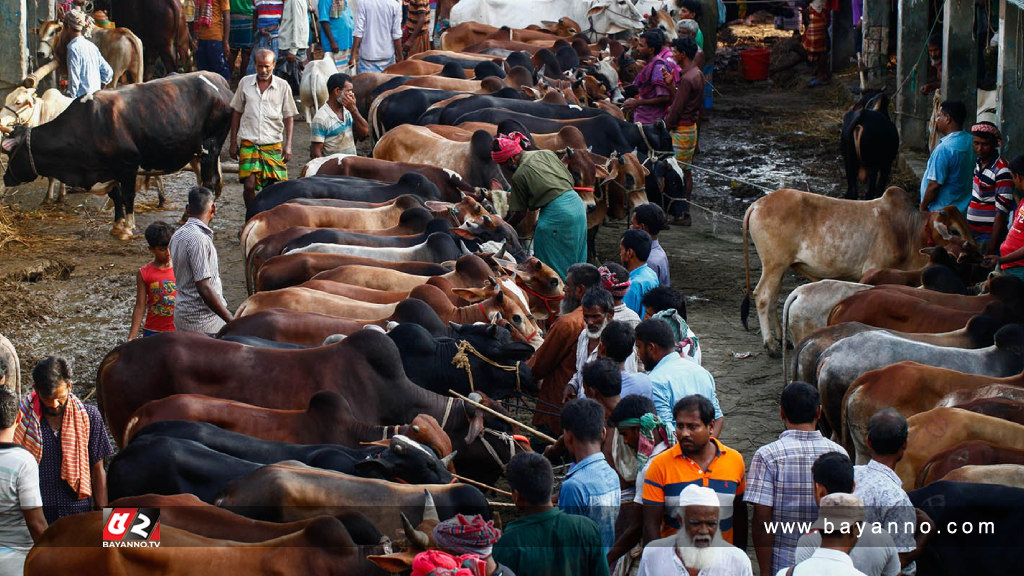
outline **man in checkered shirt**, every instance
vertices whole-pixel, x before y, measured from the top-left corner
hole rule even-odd
[[[828,452],[847,453],[841,446],[823,437],[816,429],[821,412],[819,393],[816,388],[804,382],[793,382],[782,391],[780,413],[786,428],[779,439],[758,449],[751,461],[746,484],[745,501],[753,504],[752,535],[761,576],[775,575],[780,569],[794,564],[796,545],[803,532],[798,524],[783,527],[778,525],[773,534],[767,527],[768,523],[813,523],[817,517],[817,505],[814,498],[814,484],[811,468],[817,457]]]

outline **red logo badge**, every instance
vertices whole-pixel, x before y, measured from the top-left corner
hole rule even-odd
[[[103,508],[103,547],[159,547],[160,535],[160,526],[159,522],[160,510],[156,508]]]

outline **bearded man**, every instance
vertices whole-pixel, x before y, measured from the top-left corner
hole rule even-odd
[[[582,388],[582,372],[584,365],[598,357],[599,347],[601,336],[606,326],[613,321],[615,310],[614,300],[610,292],[596,286],[587,290],[582,299],[581,305],[585,327],[579,334],[577,341],[576,354],[576,372],[566,385],[563,395],[563,402],[575,396],[585,397]],[[637,359],[634,352],[625,360],[623,370],[629,373],[635,373],[637,369]]]
[[[682,527],[676,534],[653,541],[644,549],[639,569],[638,576],[657,576],[667,574],[711,576],[752,576],[752,568],[750,560],[742,550],[731,545],[722,538],[719,532],[719,499],[715,491],[710,488],[690,484],[680,494],[676,515]]]

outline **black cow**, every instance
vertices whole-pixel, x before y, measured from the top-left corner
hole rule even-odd
[[[672,199],[680,199],[685,198],[685,185],[682,175],[673,168],[669,161],[675,155],[671,152],[664,154],[660,153],[656,156],[649,156],[643,163],[650,173],[645,182],[647,196],[649,201],[660,205],[668,215]]]
[[[438,75],[444,77],[460,79],[467,79],[463,68],[460,64],[453,62],[444,63],[442,70]]]
[[[540,75],[551,79],[566,80],[565,72],[555,54],[552,50],[546,48],[542,48],[535,53],[532,58],[533,65]]]
[[[255,347],[286,350],[305,349],[310,347],[308,346],[265,339],[254,336],[242,335],[228,335],[220,339],[233,342]]]
[[[634,124],[613,117],[607,114],[588,118],[558,121],[498,108],[485,108],[467,114],[458,119],[458,123],[469,122],[482,122],[498,124],[507,119],[516,120],[535,134],[555,133],[567,125],[576,126],[583,134],[587,143],[592,146],[592,152],[604,156],[610,156],[613,151],[619,154],[634,152],[643,162],[651,152],[667,152],[672,149],[671,136],[663,121],[648,125],[642,125],[643,132]]]
[[[465,395],[478,390],[497,400],[501,400],[520,391],[535,395],[540,390],[525,362],[533,355],[533,348],[529,344],[511,341],[510,334],[505,343],[498,343],[497,330],[505,330],[491,324],[483,334],[467,332],[467,342],[488,360],[516,370],[504,370],[487,362],[470,352],[459,353],[459,342],[450,338],[437,338],[421,326],[411,323],[401,323],[387,334],[399,349],[407,376],[417,385],[440,394],[447,394],[450,389]],[[462,363],[462,357],[467,361],[473,376],[471,383],[466,369],[455,364]]]
[[[9,187],[30,182],[41,176],[55,178],[71,187],[106,191],[114,204],[115,218],[112,234],[121,239],[131,238],[134,227],[134,204],[138,169],[175,172],[198,156],[204,185],[215,190],[220,180],[218,161],[221,148],[230,127],[232,94],[226,81],[219,74],[198,72],[102,91],[73,101],[65,112],[50,122],[34,127],[18,126],[1,146],[10,158],[3,182]]]
[[[152,77],[152,65],[156,58],[160,58],[166,75],[187,68],[189,57],[189,34],[182,3],[176,0],[100,0],[95,3],[95,9],[106,11],[118,25],[129,29],[138,36],[142,43],[147,77]],[[143,111],[149,108],[138,108]]]
[[[246,209],[246,221],[257,214],[297,198],[316,199],[332,199],[375,203],[386,202],[404,195],[414,195],[424,200],[442,200],[438,188],[424,175],[414,172],[404,174],[395,184],[349,176],[312,176],[291,180],[276,182],[265,188]]]
[[[459,58],[446,54],[432,54],[423,58],[424,61],[444,65],[450,62],[453,62],[459,65],[466,70],[472,70],[480,63],[484,60],[477,59]]]
[[[474,76],[476,80],[482,80],[489,77],[496,77],[502,79],[506,78],[507,75],[502,66],[490,61],[484,61],[479,63],[473,68],[474,72]]]
[[[388,95],[382,98],[376,104],[375,113],[371,115],[370,121],[374,139],[378,139],[386,132],[402,124],[414,124],[433,104],[462,94],[462,92],[446,90],[435,90],[423,88],[409,88]],[[522,98],[517,90],[510,88],[504,88],[490,95],[500,98],[519,99]]]
[[[512,52],[506,57],[505,61],[508,67],[513,68],[518,66],[527,69],[532,75],[535,71],[530,54],[524,51],[515,51],[517,52]]]
[[[934,521],[929,539],[922,554],[916,560],[918,573],[939,576],[970,573],[987,574],[1008,574],[1014,571],[1011,567],[1024,565],[1024,549],[1020,545],[1020,534],[1024,524],[1024,489],[996,485],[940,481],[909,493],[912,504],[922,510]]]
[[[848,186],[846,199],[859,199],[858,180],[867,180],[867,199],[877,199],[886,188],[893,164],[899,151],[899,135],[895,125],[888,115],[888,98],[883,92],[871,97],[866,96],[844,115],[841,136],[841,151],[843,156]]]
[[[484,95],[473,95],[453,102],[447,105],[440,114],[440,124],[451,125],[456,125],[460,123],[462,117],[471,112],[486,108],[496,108],[519,112],[541,118],[560,120],[579,119],[610,115],[602,109],[576,106],[570,106],[522,100],[510,100]],[[425,125],[422,118],[416,122],[421,125]]]
[[[562,46],[557,49],[555,53],[559,65],[563,71],[567,72],[575,70],[580,67],[580,63],[579,56],[574,48],[570,45],[568,46]]]

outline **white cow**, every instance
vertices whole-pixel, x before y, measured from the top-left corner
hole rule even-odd
[[[643,29],[645,24],[642,14],[630,0],[461,0],[451,9],[450,20],[453,26],[465,22],[476,22],[498,27],[525,28],[530,25],[540,25],[556,16],[567,17],[581,24],[585,33],[592,38],[596,35],[606,35],[626,31],[638,31]]]
[[[327,82],[330,76],[338,72],[331,53],[326,51],[321,60],[312,61],[304,68],[300,84],[300,98],[307,124],[311,123],[312,117],[321,106],[326,102],[328,97]]]
[[[37,95],[35,88],[18,87],[7,96],[4,107],[0,114],[0,132],[9,133],[13,126],[22,124],[32,127],[48,122],[62,113],[70,104],[72,99],[62,94],[57,89],[48,89],[41,97]],[[62,200],[66,192],[66,187],[53,178],[49,178],[49,184],[42,203],[47,204],[55,200]]]

